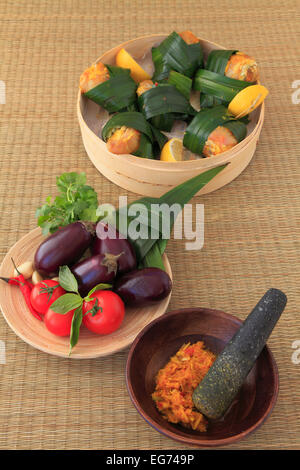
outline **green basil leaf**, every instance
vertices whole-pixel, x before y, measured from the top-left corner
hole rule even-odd
[[[66,291],[70,292],[74,292],[78,293],[78,285],[77,281],[75,277],[68,266],[64,265],[66,266],[61,266],[59,269],[59,283]]]
[[[71,293],[67,293],[55,300],[55,301],[51,306],[51,310],[52,310],[57,313],[61,314],[65,314],[72,310],[77,308],[81,306],[83,302],[83,299],[79,296],[81,295]]]
[[[89,298],[95,291],[100,290],[111,289],[112,287],[112,285],[110,284],[101,283],[99,284],[98,284],[93,288],[89,291],[88,295],[86,296],[84,300],[89,301]]]
[[[79,338],[80,328],[82,322],[83,314],[82,309],[82,305],[75,310],[72,321],[70,335],[70,348],[69,355],[71,354],[72,350],[77,343]]]

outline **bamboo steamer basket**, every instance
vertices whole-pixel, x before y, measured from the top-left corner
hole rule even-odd
[[[251,122],[248,124],[247,137],[232,149],[217,156],[182,162],[165,162],[137,157],[132,155],[117,155],[109,152],[104,141],[100,138],[99,117],[99,106],[79,93],[77,100],[77,114],[82,136],[83,144],[90,159],[96,168],[108,179],[122,188],[135,193],[146,196],[158,197],[179,184],[207,170],[226,164],[226,168],[216,176],[196,194],[200,195],[210,193],[226,185],[236,178],[247,166],[253,157],[263,124],[264,118],[264,103],[250,115]],[[136,60],[141,59],[154,46],[160,43],[168,35],[156,34],[130,40],[120,45],[103,54],[96,62],[100,61],[109,64],[115,64],[115,56],[121,48],[125,48]],[[211,50],[225,48],[219,45],[200,38],[204,53],[205,59]]]

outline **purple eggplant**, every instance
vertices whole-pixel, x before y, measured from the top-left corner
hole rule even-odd
[[[134,249],[130,242],[126,238],[122,238],[119,232],[113,227],[108,225],[101,222],[98,222],[96,229],[97,236],[93,242],[92,251],[93,255],[100,254],[104,254],[108,253],[121,256],[118,259],[118,275],[121,275],[136,268],[137,265],[136,256]],[[101,238],[101,234],[105,234],[105,238]]]
[[[71,270],[78,282],[79,293],[83,296],[86,296],[90,290],[98,284],[103,283],[111,284],[114,280],[117,272],[118,267],[117,262],[117,256],[111,254],[101,255],[92,256],[81,261],[71,268]]]
[[[118,294],[127,305],[132,306],[137,306],[142,307],[146,305],[152,304],[165,298],[171,292],[172,286],[172,282],[168,274],[159,268],[149,267],[150,268],[137,269],[129,272],[117,279],[114,285],[114,292]]]
[[[90,247],[93,241],[95,233],[95,224],[77,221],[59,229],[40,244],[35,254],[34,263],[35,269],[40,273],[45,276],[51,277],[57,275],[60,266],[66,265],[70,266],[78,261],[86,250]]]

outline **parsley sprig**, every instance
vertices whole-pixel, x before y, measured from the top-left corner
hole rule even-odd
[[[95,222],[98,220],[96,212],[98,205],[98,199],[97,194],[93,188],[86,184],[86,177],[85,173],[69,172],[71,173],[64,173],[57,178],[56,181],[59,193],[54,199],[50,196],[46,198],[45,204],[40,207],[36,210],[36,216],[38,220],[38,224],[42,229],[44,235],[55,232],[58,228],[79,220]]]

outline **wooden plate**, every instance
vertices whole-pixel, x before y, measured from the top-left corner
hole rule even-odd
[[[131,344],[139,332],[149,323],[165,313],[170,299],[171,293],[167,298],[156,304],[142,308],[127,308],[124,320],[120,328],[110,335],[102,336],[94,334],[82,326],[78,343],[72,352],[71,358],[76,359],[94,358],[109,355],[124,349]],[[4,317],[11,328],[23,341],[38,349],[47,353],[62,357],[69,357],[69,338],[56,336],[47,330],[44,324],[32,316],[28,309],[21,293],[17,287],[9,285],[0,280],[0,307]],[[13,275],[12,257],[17,265],[33,259],[35,251],[43,239],[42,231],[38,228],[33,230],[19,240],[7,253],[0,267],[0,276],[9,277]],[[167,273],[172,277],[171,269],[166,255],[164,255],[164,262]]]

